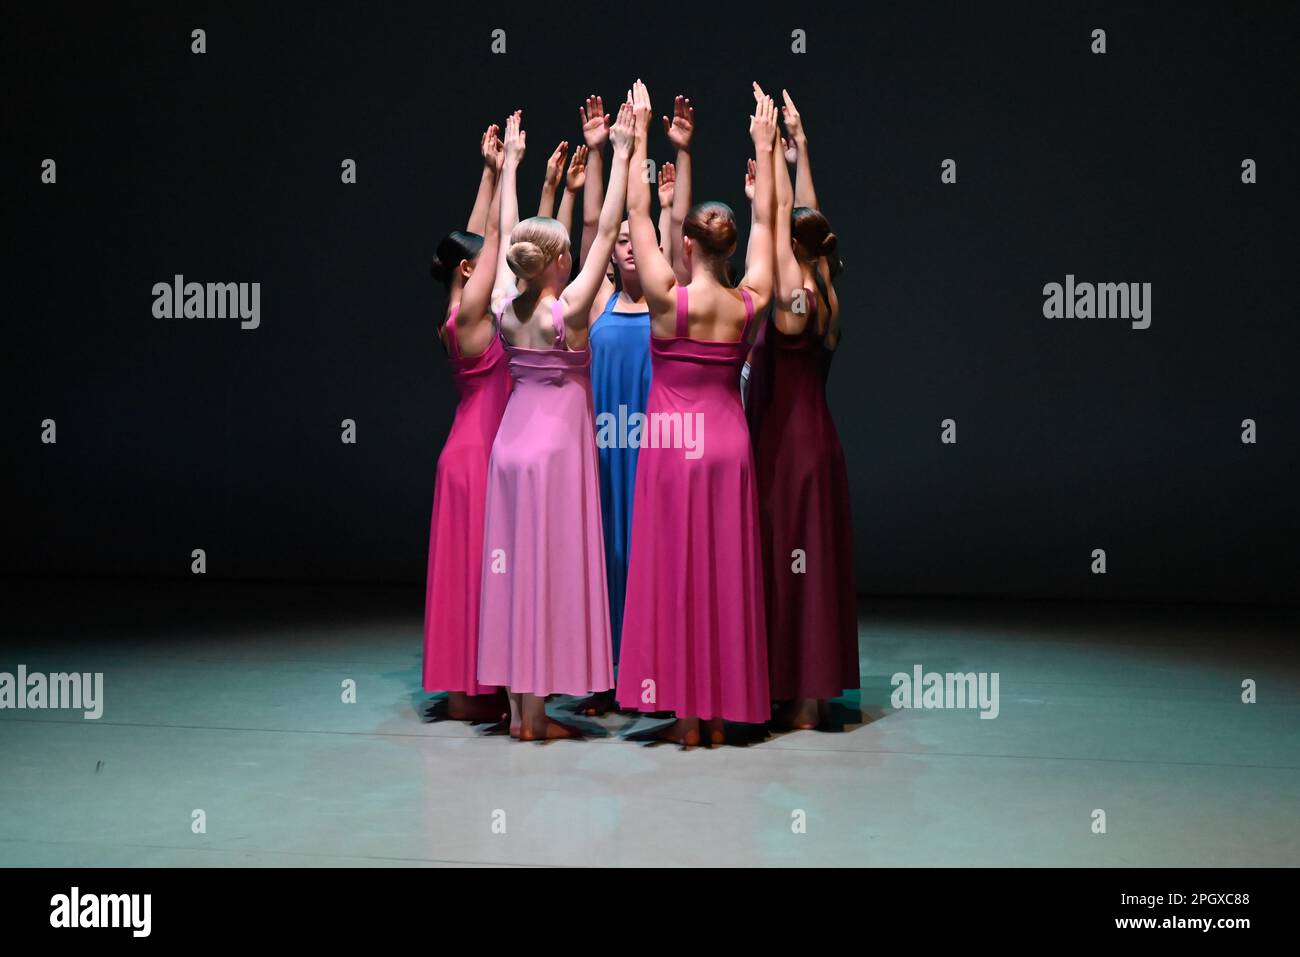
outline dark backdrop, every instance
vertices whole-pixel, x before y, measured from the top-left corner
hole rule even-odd
[[[589,91],[616,101],[639,75],[662,113],[679,90],[698,104],[695,195],[741,205],[751,79],[792,90],[807,121],[818,189],[849,266],[840,283],[845,329],[829,392],[851,470],[858,581],[862,592],[1278,601],[1290,598],[1297,561],[1296,390],[1297,20],[1295,5],[898,4],[885,7],[619,4],[339,6],[116,5],[95,17],[80,6],[22,5],[4,32],[7,143],[3,151],[7,250],[4,561],[11,573],[188,576],[191,548],[206,548],[211,577],[421,581],[435,463],[454,410],[454,393],[433,328],[443,302],[426,269],[435,238],[465,221],[477,180],[479,131],[522,106],[529,136],[520,206],[530,211],[548,151],[562,137],[578,142],[577,107]],[[150,287],[178,272],[193,280],[262,283],[262,327],[242,332],[234,320],[155,320]],[[1153,327],[1134,332],[1124,320],[1045,320],[1041,287],[1070,273],[1082,280],[1152,282]],[[1089,574],[1092,548],[1108,550],[1109,574]],[[58,445],[39,444],[40,421],[58,420]],[[939,443],[942,418],[958,420],[958,445]],[[342,418],[358,421],[359,444],[339,443]],[[38,181],[43,158],[58,160],[57,186]],[[492,28],[507,29],[507,55],[489,53]],[[1258,445],[1239,442],[1244,417],[1258,420]],[[943,158],[958,160],[958,184],[939,183]],[[1244,157],[1259,162],[1258,185],[1240,183]],[[192,28],[207,29],[208,53],[190,54]],[[807,30],[808,54],[790,53],[790,30]],[[1107,54],[1089,52],[1092,28],[1108,31]],[[358,161],[358,184],[340,184],[344,157]],[[659,133],[651,156],[670,158]]]

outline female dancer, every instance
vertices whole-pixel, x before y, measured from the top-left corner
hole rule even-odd
[[[614,661],[619,658],[632,521],[636,466],[643,430],[631,425],[633,416],[644,414],[651,381],[650,344],[650,314],[636,269],[628,221],[622,221],[610,260],[619,286],[605,276],[593,304],[590,329],[591,369],[594,411],[596,415],[604,543]],[[669,219],[673,200],[674,168],[669,162],[658,171],[661,248],[669,241]],[[579,707],[587,715],[602,715],[614,705],[613,690],[593,696]],[[603,183],[594,178],[588,182],[583,204],[601,204]]]
[[[839,333],[839,301],[831,281],[836,238],[815,203],[801,119],[788,92],[784,92],[784,121],[798,161],[798,180],[806,187],[802,197],[814,205],[797,205],[786,162],[776,163],[776,283],[772,320],[766,331],[770,378],[755,447],[762,533],[772,698],[785,703],[783,721],[796,728],[816,728],[830,699],[860,685],[850,506],[845,458],[825,397],[825,386]]]
[[[494,124],[483,135],[481,146],[484,165],[479,194],[468,225],[470,232],[452,231],[438,245],[431,272],[449,288],[449,305],[438,333],[448,354],[460,398],[449,436],[438,458],[430,535],[425,612],[423,685],[426,691],[448,691],[446,715],[455,720],[497,721],[505,711],[505,702],[497,687],[480,683],[476,678],[485,490],[489,455],[511,388],[505,353],[492,330],[488,308],[499,241],[498,184],[504,149]],[[483,238],[475,230],[486,230]]]
[[[631,105],[625,103],[611,132],[614,145],[610,195],[606,197],[587,263],[566,287],[571,265],[568,236],[556,220],[536,217],[517,223],[516,172],[526,144],[518,113],[507,120],[500,206],[501,233],[511,235],[508,249],[503,243],[497,265],[498,320],[515,385],[494,444],[489,467],[483,561],[478,678],[482,683],[505,686],[509,692],[512,733],[525,740],[575,736],[575,731],[547,717],[544,704],[548,694],[585,695],[612,687],[613,679],[589,367],[588,316],[617,231],[621,192],[625,190],[632,137]]]
[[[751,118],[750,130],[756,153],[755,221],[748,251],[747,273],[737,289],[724,282],[724,264],[736,245],[736,225],[730,209],[717,202],[692,207],[683,224],[682,259],[691,281],[682,284],[657,246],[649,214],[649,186],[634,175],[628,185],[629,222],[640,280],[651,310],[653,382],[647,404],[649,443],[643,443],[638,465],[632,549],[617,696],[620,705],[644,711],[670,710],[678,719],[662,736],[689,746],[700,742],[700,719],[706,720],[709,743],[722,743],[722,719],[762,724],[770,717],[759,532],[753,458],[737,387],[755,311],[766,307],[772,288],[773,145],[776,129],[776,107],[765,97]],[[651,101],[640,80],[633,93],[637,137],[633,163],[640,169],[646,155]],[[672,448],[674,421],[682,447]]]

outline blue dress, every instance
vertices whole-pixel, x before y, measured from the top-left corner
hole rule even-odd
[[[650,312],[613,312],[620,294],[613,294],[590,330],[591,376],[598,445],[601,501],[613,655],[616,663],[619,657],[630,546],[635,481],[640,431],[629,421],[634,412],[644,415],[651,382],[650,345]]]

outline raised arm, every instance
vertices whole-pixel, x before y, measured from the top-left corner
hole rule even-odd
[[[491,144],[499,143],[498,136],[499,128],[493,123],[484,133],[481,139],[480,151],[483,161],[483,168],[477,193],[466,227],[469,232],[484,235],[487,224],[488,211],[497,183],[499,167],[493,163],[494,152]]]
[[[502,247],[500,228],[500,179],[494,171],[494,188],[487,213],[484,240],[476,266],[464,286],[456,319],[455,329],[460,353],[467,357],[479,355],[489,347],[492,337],[492,296],[496,278],[493,270],[497,261],[498,251]]]
[[[666,162],[660,166],[658,173],[658,187],[659,213],[658,225],[659,237],[659,247],[665,256],[671,258],[672,209],[675,187],[675,165],[671,162]]]
[[[776,309],[775,319],[778,327],[783,333],[796,334],[803,331],[808,313],[808,304],[804,299],[802,272],[792,246],[792,232],[793,188],[784,149],[775,149],[773,155],[775,206],[773,227],[775,267],[773,296]],[[796,301],[800,304],[796,310]]]
[[[746,165],[746,171],[744,185],[744,194],[750,206],[751,212],[750,230],[748,236],[745,261],[748,262],[754,234],[753,227],[755,219],[753,205],[755,190],[756,168],[754,159],[748,159]]]
[[[794,193],[794,205],[820,209],[813,185],[806,134],[802,125],[801,118],[788,91],[782,90],[784,105],[782,109],[782,116],[787,132],[797,151],[797,169]]]
[[[671,219],[671,263],[678,282],[685,284],[690,282],[690,276],[682,255],[682,227],[692,204],[692,176],[690,147],[694,128],[694,110],[689,99],[679,95],[675,98],[673,119],[664,116],[663,121],[670,141],[677,149],[674,194]]]
[[[598,223],[603,206],[604,192],[603,150],[609,138],[609,116],[603,112],[603,99],[597,94],[588,97],[580,112],[584,142],[588,149],[587,160],[587,174],[583,197],[583,231],[579,262],[585,267],[588,257],[588,253],[597,233]]]
[[[669,261],[659,248],[650,214],[650,186],[644,174],[647,166],[649,126],[652,111],[648,90],[639,79],[632,90],[635,139],[627,188],[627,206],[630,236],[640,282],[653,316],[669,314],[675,309],[675,292],[677,278]],[[680,191],[680,166],[675,188]],[[678,192],[673,199],[677,204]]]
[[[499,241],[491,306],[494,312],[499,309],[502,301],[513,297],[518,288],[517,279],[507,263],[510,235],[519,220],[517,196],[517,170],[525,151],[526,135],[522,127],[522,111],[518,110],[507,118],[504,145],[504,158],[501,176],[499,210]]]
[[[585,332],[595,296],[605,278],[605,271],[618,231],[628,179],[628,163],[632,151],[633,133],[632,107],[630,103],[623,103],[620,108],[617,119],[610,132],[614,148],[611,164],[609,188],[604,199],[592,244],[577,276],[565,289],[560,297],[565,305],[565,322],[571,330]]]
[[[753,206],[753,223],[747,251],[746,272],[742,284],[753,295],[755,312],[765,309],[771,299],[773,283],[773,219],[774,215],[773,162],[784,160],[779,154],[775,156],[776,108],[771,98],[763,94],[755,83],[756,110],[750,119],[750,131],[755,151],[755,192]]]
[[[574,149],[565,178],[565,188],[556,217],[570,237],[571,248],[575,245],[573,242],[572,225],[576,194],[582,190],[585,179],[587,148],[584,144]]]
[[[569,145],[567,141],[561,141],[548,159],[538,207],[537,216],[542,217],[552,217],[555,207],[555,199],[563,174],[565,161]]]

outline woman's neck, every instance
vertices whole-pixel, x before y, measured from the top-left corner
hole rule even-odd
[[[464,281],[458,273],[453,280],[448,292],[448,304],[447,302],[448,313],[453,308],[458,308],[463,295],[464,285]]]
[[[642,305],[645,303],[645,296],[638,279],[620,275],[622,288],[621,293],[626,299],[635,304]]]
[[[726,279],[724,264],[722,260],[692,260],[691,269],[691,284],[701,282],[717,284],[725,287],[729,285]]]
[[[552,283],[548,283],[534,290],[526,289],[519,293],[515,300],[515,314],[518,318],[521,306],[530,316],[536,308],[538,302],[545,297],[555,298],[557,294]]]

